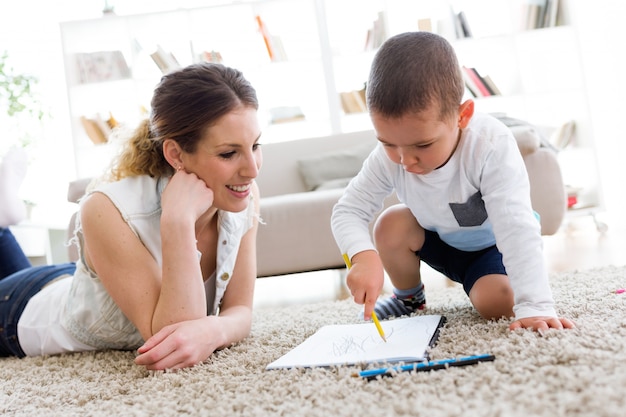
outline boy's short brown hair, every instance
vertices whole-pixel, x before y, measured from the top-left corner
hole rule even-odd
[[[440,36],[429,32],[407,32],[390,37],[377,52],[372,64],[366,93],[368,110],[386,117],[400,117],[410,112],[420,113],[433,105],[439,105],[441,119],[456,115],[464,93],[464,83],[461,71],[454,49],[447,40]]]

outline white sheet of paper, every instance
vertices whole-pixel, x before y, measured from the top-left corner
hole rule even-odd
[[[321,367],[337,365],[350,365],[364,363],[377,363],[412,362],[424,360],[426,356],[426,351],[436,331],[443,322],[443,317],[439,315],[424,315],[385,321],[380,321],[388,342],[383,341],[373,323],[363,323],[343,325],[332,325],[324,326],[306,340],[283,356],[268,365],[265,369],[291,368],[298,367]]]

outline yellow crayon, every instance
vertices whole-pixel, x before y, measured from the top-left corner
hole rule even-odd
[[[371,316],[374,323],[382,339],[386,342],[386,338],[384,332],[375,312],[373,310]]]
[[[351,267],[351,262],[347,254],[345,253],[342,255],[345,263],[348,269],[352,268]]]

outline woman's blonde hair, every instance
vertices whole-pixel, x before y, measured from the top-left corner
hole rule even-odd
[[[197,63],[164,75],[155,89],[151,103],[151,113],[149,119],[143,120],[123,145],[121,152],[113,164],[108,176],[109,180],[118,180],[130,176],[147,175],[154,177],[171,175],[174,171],[163,155],[163,143],[165,139],[171,139],[177,142],[184,151],[190,153],[195,152],[207,129],[217,122],[221,117],[242,106],[258,109],[258,102],[255,90],[240,71],[220,64],[208,63]]]

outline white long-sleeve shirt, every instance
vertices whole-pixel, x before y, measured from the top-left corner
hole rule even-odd
[[[529,182],[524,163],[512,133],[506,126],[489,115],[475,113],[467,127],[463,129],[457,149],[445,165],[424,176],[406,172],[402,166],[391,161],[380,143],[370,154],[359,173],[350,183],[333,210],[331,223],[334,236],[341,251],[351,257],[364,250],[376,250],[367,227],[382,206],[384,198],[395,191],[399,200],[407,206],[424,229],[437,232],[443,241],[459,250],[476,251],[496,244],[503,256],[503,260],[514,294],[514,311],[516,319],[535,316],[557,316],[544,262],[540,226],[531,207]]]

